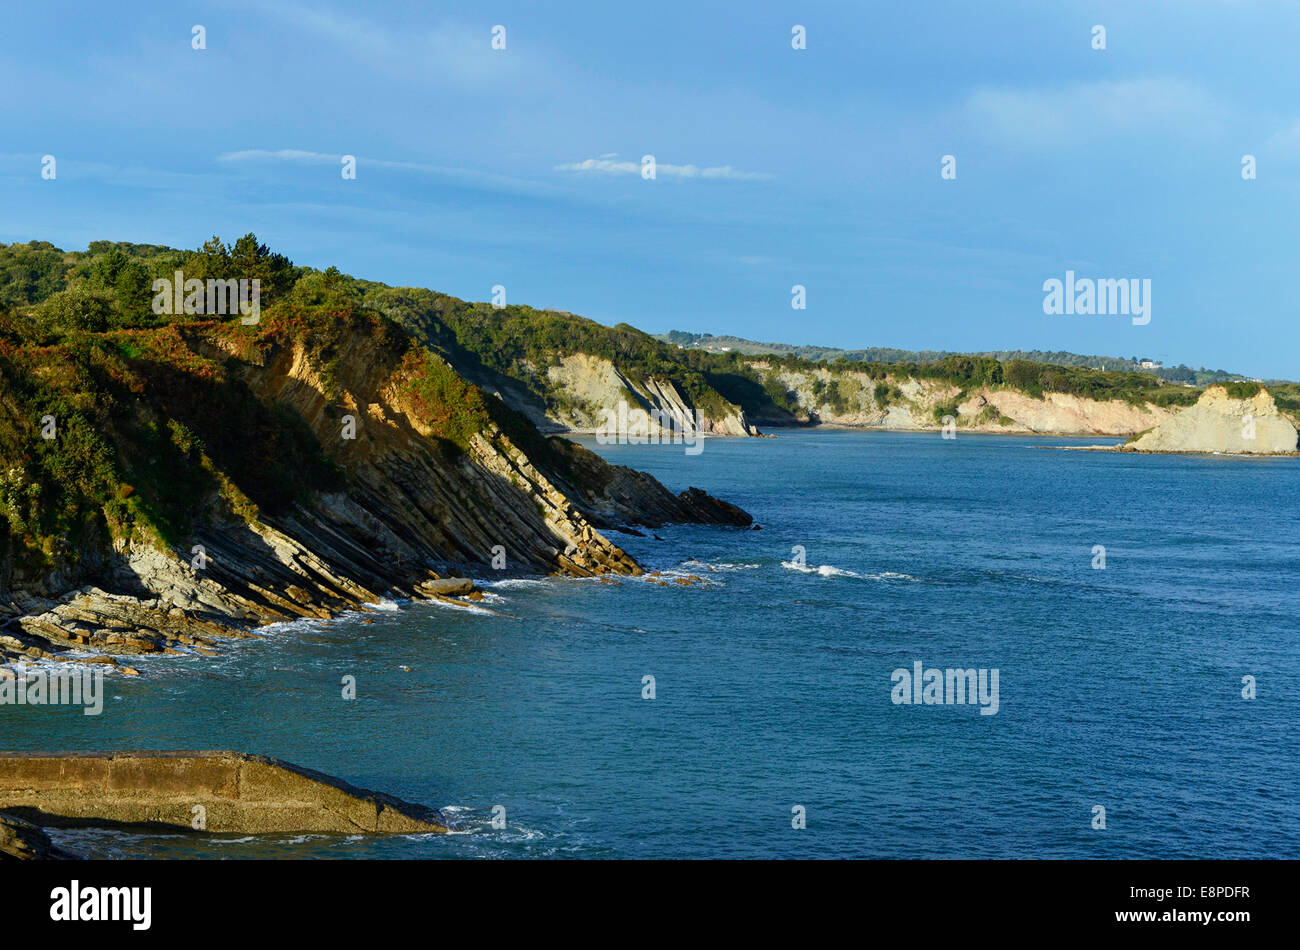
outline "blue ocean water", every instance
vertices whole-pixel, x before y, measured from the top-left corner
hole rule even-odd
[[[387,838],[210,838],[65,830],[55,839],[80,852],[106,856],[829,858],[1300,857],[1300,660],[1295,623],[1300,609],[1300,465],[1294,460],[1122,455],[1045,449],[1084,442],[1033,437],[801,430],[770,440],[709,440],[695,457],[676,446],[594,446],[610,460],[651,471],[676,491],[696,485],[749,509],[762,530],[669,526],[648,537],[612,536],[665,580],[518,580],[495,583],[481,612],[418,604],[325,622],[283,624],[214,658],[170,657],[143,661],[141,679],[111,678],[106,711],[96,718],[68,709],[0,707],[4,748],[22,750],[141,748],[237,750],[264,753],[447,810],[462,834]],[[895,705],[891,672],[923,665],[999,670],[997,715],[970,705]],[[357,700],[341,699],[343,676],[357,677]],[[505,806],[506,829],[491,827],[492,806]],[[1244,675],[1256,677],[1257,699],[1242,698]],[[806,810],[806,828],[792,829],[793,807]],[[655,699],[642,699],[643,677],[654,676]],[[1106,829],[1092,827],[1095,805],[1105,807]],[[1105,569],[1095,569],[1094,545],[1105,546]]]

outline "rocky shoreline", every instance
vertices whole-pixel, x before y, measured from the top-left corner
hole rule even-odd
[[[749,526],[750,515],[693,487],[677,496],[648,474],[610,464],[575,443],[542,436],[503,406],[484,406],[489,420],[454,446],[424,392],[429,372],[452,372],[430,352],[419,362],[381,326],[356,316],[334,342],[328,363],[300,340],[269,328],[264,345],[251,351],[220,326],[189,324],[174,339],[207,374],[220,372],[259,408],[298,420],[345,481],[338,490],[317,490],[287,506],[255,507],[233,486],[194,502],[199,515],[183,543],[163,544],[155,533],[135,530],[95,531],[40,573],[23,572],[7,554],[0,592],[0,671],[6,664],[42,660],[100,663],[135,673],[118,658],[158,653],[212,654],[224,640],[252,637],[262,625],[301,618],[326,618],[393,599],[473,601],[482,595],[463,575],[639,575],[642,567],[602,533],[611,529],[635,531],[672,522]],[[170,381],[160,389],[158,411],[176,414],[185,395]],[[183,421],[201,433],[207,408],[199,403]],[[204,459],[204,466],[216,469],[222,459]],[[340,417],[353,429],[340,437]]]

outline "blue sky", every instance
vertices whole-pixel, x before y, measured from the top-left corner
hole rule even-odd
[[[500,283],[509,300],[657,331],[677,328],[800,343],[968,350],[1034,348],[1157,358],[1269,377],[1300,378],[1300,323],[1290,264],[1300,243],[1300,6],[1281,2],[971,2],[678,4],[530,3],[146,3],[93,6],[58,2],[0,6],[0,66],[5,134],[0,144],[0,242],[42,239],[75,250],[98,238],[195,247],[214,233],[231,239],[250,230],[297,262],[484,301]],[[1151,323],[1135,327],[1127,317],[1043,314],[1043,282],[1070,269],[1082,277],[1151,279]],[[807,310],[791,310],[791,285],[807,286]],[[357,156],[357,180],[341,178],[342,154]],[[41,156],[56,156],[57,179],[41,179]],[[659,163],[654,182],[638,174],[643,154]],[[191,49],[192,25],[205,26],[207,50]],[[940,178],[942,155],[956,156],[956,179]],[[1244,154],[1256,156],[1258,178],[1242,180]],[[793,25],[806,27],[807,49],[791,49]],[[1091,48],[1093,25],[1106,27],[1106,50]],[[506,27],[506,50],[491,49],[491,29]]]

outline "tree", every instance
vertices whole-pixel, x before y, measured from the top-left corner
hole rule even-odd
[[[41,304],[37,312],[38,321],[56,331],[79,331],[102,332],[107,330],[115,311],[113,300],[102,292],[82,282],[68,289],[54,294]]]
[[[112,299],[115,305],[115,312],[111,322],[118,326],[135,326],[152,322],[150,305],[152,297],[150,272],[143,262],[131,257],[118,247],[94,259],[90,267],[87,282],[91,288]]]

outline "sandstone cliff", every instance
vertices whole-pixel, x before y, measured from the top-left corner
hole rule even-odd
[[[959,430],[1003,433],[1133,435],[1173,417],[1178,408],[1116,399],[1102,401],[1049,390],[1038,395],[1007,387],[976,386],[965,389],[948,382],[891,374],[882,377],[844,367],[794,370],[758,360],[751,364],[781,386],[801,412],[814,422],[842,426],[925,431],[942,426],[944,416],[951,416]],[[772,424],[776,420],[757,419],[758,424]]]
[[[27,349],[0,355],[0,444],[7,458],[0,492],[8,517],[0,532],[4,555],[0,587],[0,664],[8,660],[106,657],[164,651],[211,652],[222,638],[246,636],[259,624],[299,617],[323,617],[388,597],[447,597],[437,579],[501,567],[514,573],[639,574],[640,566],[601,532],[603,528],[685,521],[747,525],[748,515],[722,503],[703,504],[696,489],[675,496],[651,477],[612,466],[565,441],[546,439],[508,408],[464,381],[436,352],[422,348],[392,323],[366,311],[308,315],[287,310],[267,315],[257,328],[221,323],[195,323],[114,334],[36,354]],[[88,457],[96,478],[61,482],[51,474]],[[80,403],[64,386],[94,388],[93,401]],[[36,421],[54,417],[53,438],[44,438]],[[59,374],[45,372],[51,361],[66,367]]]
[[[1297,430],[1294,424],[1279,411],[1271,394],[1261,387],[1254,395],[1235,397],[1224,386],[1210,386],[1196,403],[1125,445],[1126,450],[1156,452],[1226,453],[1261,455],[1292,454],[1297,453]]]
[[[516,409],[542,430],[591,434],[607,427],[608,413],[618,414],[621,408],[644,414],[648,439],[658,442],[663,436],[681,432],[692,438],[698,435],[727,436],[757,436],[758,431],[747,419],[744,410],[711,392],[707,404],[689,399],[670,378],[621,371],[607,358],[581,353],[564,355],[544,370],[524,363],[521,368],[526,375],[546,382],[529,387],[498,375],[488,383],[512,409]]]

